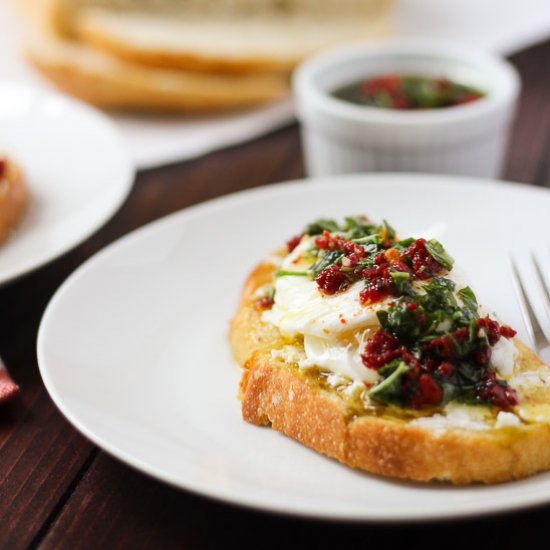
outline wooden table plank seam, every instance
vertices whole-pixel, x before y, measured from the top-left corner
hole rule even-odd
[[[84,477],[90,469],[93,463],[100,452],[99,448],[93,447],[85,461],[75,475],[73,479],[62,494],[57,502],[28,546],[30,549],[39,548],[41,544],[47,535],[52,525],[54,525],[58,518],[63,512],[63,510],[70,500],[74,492]]]

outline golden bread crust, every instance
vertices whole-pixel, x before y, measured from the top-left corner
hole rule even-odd
[[[191,52],[172,52],[168,50],[145,48],[141,48],[137,45],[131,45],[116,39],[102,31],[93,20],[79,26],[79,37],[84,41],[115,56],[128,61],[158,68],[176,69],[203,72],[237,74],[264,73],[274,72],[289,73],[302,59],[298,56],[287,59],[275,59],[266,57],[262,58],[257,56],[249,59],[227,59],[212,57]]]
[[[229,336],[230,343],[234,358],[242,366],[256,350],[269,350],[280,345],[280,334],[277,328],[262,322],[261,313],[255,306],[254,294],[257,289],[269,283],[272,279],[274,268],[273,264],[267,263],[262,263],[248,277],[244,285],[241,296],[241,302],[235,315],[231,321]]]
[[[264,263],[257,267],[246,282],[240,305],[230,326],[230,342],[236,358],[244,367],[240,390],[243,417],[246,421],[259,425],[267,425],[344,464],[378,474],[419,481],[441,480],[459,484],[476,482],[493,483],[522,478],[550,468],[550,424],[533,423],[482,430],[469,430],[462,428],[432,429],[389,415],[357,414],[339,393],[325,389],[298,369],[272,359],[271,349],[281,348],[284,343],[276,328],[261,321],[261,311],[255,307],[254,292],[272,278],[274,266]],[[519,369],[547,368],[533,352],[519,343]],[[529,394],[519,396],[529,402]]]
[[[6,240],[18,224],[24,213],[28,200],[28,193],[21,170],[13,161],[8,160],[4,160],[5,165],[3,169],[3,174],[0,172],[0,244]]]
[[[136,31],[128,33],[132,28],[132,19],[137,13],[141,20],[147,12],[132,11],[118,12],[107,9],[72,8],[65,2],[57,0],[52,10],[54,26],[62,31],[110,54],[125,60],[154,67],[218,73],[254,73],[289,72],[305,57],[320,49],[351,41],[361,41],[389,35],[393,27],[391,4],[393,0],[371,0],[363,5],[361,9],[350,12],[350,7],[343,6],[334,12],[326,12],[320,20],[309,10],[301,15],[288,13],[282,16],[277,10],[265,14],[259,21],[250,13],[237,16],[219,10],[216,16],[198,9],[190,10],[183,19],[185,26],[180,29],[180,40],[168,44],[155,35],[153,40],[144,40],[143,34]],[[206,35],[212,37],[211,44],[205,49],[201,40],[185,39],[193,28],[201,28]],[[148,13],[150,20],[161,14],[158,24],[162,29],[162,17],[166,19],[164,29],[171,18],[153,9]],[[264,43],[266,34],[272,36],[274,31],[268,29],[275,29],[278,40],[269,46]],[[292,22],[295,17],[300,24],[297,28]],[[301,43],[313,31],[314,37]],[[252,27],[241,27],[247,20]],[[178,20],[177,12],[171,16]],[[336,25],[340,31],[331,30]],[[319,27],[324,29],[319,34]]]
[[[26,46],[27,57],[41,72],[63,90],[83,100],[105,109],[163,112],[200,113],[244,108],[278,99],[288,94],[288,81],[283,75],[251,75],[235,76],[162,70],[130,63],[108,56],[78,43],[45,34],[36,33]]]

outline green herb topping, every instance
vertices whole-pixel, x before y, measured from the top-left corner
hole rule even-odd
[[[388,306],[376,312],[381,326],[366,343],[362,358],[365,368],[376,369],[382,380],[368,391],[372,399],[384,404],[417,409],[428,406],[440,406],[452,400],[472,404],[489,404],[505,410],[517,404],[517,393],[504,381],[499,379],[490,364],[491,348],[502,338],[513,338],[515,331],[486,316],[480,317],[478,304],[474,292],[468,287],[457,289],[455,283],[446,276],[453,266],[453,260],[438,240],[411,239],[398,240],[395,230],[385,221],[379,225],[372,224],[366,217],[346,217],[342,226],[332,219],[320,219],[306,227],[304,233],[289,241],[289,251],[299,244],[304,234],[314,243],[304,252],[311,260],[306,271],[278,271],[277,276],[297,275],[308,276],[315,280],[321,294],[332,295],[344,291],[352,284],[362,282],[364,286],[360,294],[361,303],[366,306],[385,300]]]
[[[417,76],[384,75],[366,80],[355,82],[337,89],[333,94],[337,98],[360,105],[390,109],[405,110],[412,110],[444,108],[470,103],[482,98],[485,94],[479,90],[450,80],[446,78],[436,78]]]

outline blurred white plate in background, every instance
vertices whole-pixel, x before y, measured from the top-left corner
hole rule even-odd
[[[84,105],[60,95],[38,91],[33,88],[17,84],[0,83],[0,153],[5,153],[21,166],[29,191],[29,206],[15,232],[0,248],[0,285],[10,281],[52,260],[81,242],[107,221],[123,202],[133,183],[134,169],[125,145],[117,130],[108,118]]]

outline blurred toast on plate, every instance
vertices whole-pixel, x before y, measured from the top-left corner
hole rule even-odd
[[[15,162],[4,155],[0,154],[0,245],[4,242],[15,229],[23,215],[28,201],[28,192],[21,169]]]

